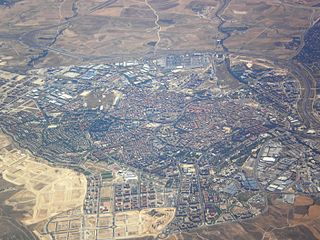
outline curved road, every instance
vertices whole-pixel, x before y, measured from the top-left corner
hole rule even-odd
[[[320,128],[320,123],[319,119],[316,118],[313,113],[313,105],[316,94],[315,88],[316,90],[316,84],[315,80],[311,74],[308,71],[301,63],[292,61],[294,62],[292,62],[288,63],[288,68],[289,66],[291,71],[293,75],[294,74],[299,81],[301,86],[301,96],[297,104],[297,109],[307,128],[311,128],[319,130]]]
[[[301,88],[299,93],[301,94],[300,99],[297,104],[297,110],[305,125],[308,129],[312,128],[313,129],[320,130],[320,120],[315,117],[313,113],[313,106],[314,100],[316,96],[316,81],[310,72],[300,63],[291,59],[281,62],[277,59],[267,59],[272,61],[276,65],[281,66],[279,67],[289,68],[290,72],[299,80]],[[223,24],[226,22],[221,15],[222,15],[225,10],[228,6],[231,0],[223,0],[221,5],[215,14],[216,17],[218,18],[220,22],[218,26],[218,30],[225,36],[221,40],[221,44],[223,48],[225,53],[229,53],[228,48],[224,45],[224,41],[232,35],[230,33],[223,30]],[[297,51],[296,55],[301,51],[304,45],[304,36],[308,30],[306,30],[301,36],[302,41],[300,46]],[[265,56],[257,55],[254,53],[246,56],[265,58]],[[233,75],[230,68],[229,63],[226,62],[229,73]],[[310,27],[313,25],[311,23]]]

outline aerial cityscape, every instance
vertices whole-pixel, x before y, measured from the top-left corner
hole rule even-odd
[[[140,0],[0,0],[0,240],[75,240],[156,239],[179,240],[189,239],[298,240],[320,240],[320,2],[315,0]]]

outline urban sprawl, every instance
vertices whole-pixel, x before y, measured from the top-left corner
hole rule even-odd
[[[286,68],[275,67],[270,63],[211,52],[194,52],[186,54],[173,54],[157,58],[120,61],[113,63],[32,69],[26,75],[0,71],[0,115],[2,129],[35,155],[40,156],[52,163],[72,168],[85,174],[87,178],[87,193],[83,208],[85,216],[94,218],[98,238],[138,236],[140,230],[127,220],[122,226],[119,219],[128,213],[152,208],[151,214],[160,216],[156,209],[175,209],[172,221],[162,231],[163,235],[181,231],[189,231],[196,227],[251,218],[265,211],[268,203],[267,193],[282,194],[284,202],[293,203],[295,193],[315,194],[320,192],[320,145],[313,138],[317,131],[306,126],[296,107],[300,97],[299,82]],[[79,210],[50,220],[48,232],[55,237],[82,233],[74,233],[79,219]]]

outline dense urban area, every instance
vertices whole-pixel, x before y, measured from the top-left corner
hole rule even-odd
[[[273,66],[267,62],[254,63],[245,59],[238,59],[228,56],[229,68],[234,80],[221,80],[217,68],[222,72],[226,62],[224,54],[195,52],[181,55],[170,55],[155,59],[142,59],[106,64],[60,67],[32,70],[25,76],[1,71],[1,124],[6,133],[11,134],[17,142],[26,147],[34,154],[43,157],[53,163],[73,167],[87,176],[87,192],[83,213],[88,216],[94,215],[100,221],[107,217],[106,233],[97,233],[115,237],[138,235],[138,230],[132,232],[116,227],[116,213],[153,208],[176,208],[174,220],[163,230],[162,235],[178,231],[188,231],[204,224],[208,225],[251,218],[263,212],[267,206],[266,193],[283,193],[284,201],[294,202],[294,193],[319,194],[320,155],[318,142],[312,140],[317,131],[306,127],[296,108],[300,94],[298,80],[285,69]],[[56,237],[73,229],[60,228],[58,224],[48,232]],[[88,162],[107,164],[106,170],[97,171],[87,166]],[[19,84],[12,84],[9,79],[14,79]]]
[[[238,54],[228,50],[224,43],[232,31],[246,31],[245,26],[234,29],[222,26],[225,21],[221,14],[231,1],[224,0],[215,13],[221,38],[214,40],[218,50],[206,51],[174,51],[142,57],[123,57],[116,60],[48,67],[31,67],[49,53],[48,49],[30,60],[28,70],[14,72],[6,69],[0,70],[0,172],[3,179],[16,185],[0,184],[0,194],[26,187],[28,192],[20,196],[21,206],[11,198],[5,202],[16,210],[25,211],[22,222],[29,226],[33,226],[38,235],[60,240],[97,239],[124,239],[150,236],[163,239],[177,233],[192,232],[203,227],[250,220],[267,213],[274,196],[283,203],[294,205],[296,197],[303,196],[319,199],[320,189],[320,30],[320,20],[316,23],[301,37],[295,36],[283,46],[288,50],[301,48],[297,54],[288,60],[277,60],[267,56],[263,58],[248,54]],[[159,17],[147,0],[146,5],[155,12],[159,39],[151,45],[156,48],[160,40]],[[54,178],[55,174],[66,176],[71,185],[66,187]],[[3,0],[0,5],[12,5],[16,2]],[[22,181],[19,176],[30,178],[30,182]],[[32,211],[27,211],[29,202],[33,202]],[[205,18],[205,13],[198,11],[198,17]]]

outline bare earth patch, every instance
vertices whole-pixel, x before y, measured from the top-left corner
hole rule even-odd
[[[0,172],[5,180],[11,183],[22,187],[23,189],[9,198],[6,203],[15,209],[13,210],[25,212],[24,216],[21,220],[24,224],[29,225],[45,220],[57,214],[82,205],[85,196],[87,183],[84,175],[75,172],[69,169],[52,167],[44,163],[37,162],[35,158],[30,153],[21,151],[15,148],[8,148],[10,140],[2,134],[0,136],[1,141],[0,152]]]

